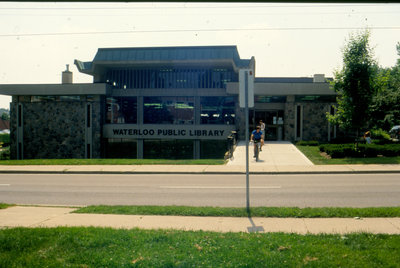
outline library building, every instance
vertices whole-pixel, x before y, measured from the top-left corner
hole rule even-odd
[[[316,74],[312,77],[257,77],[255,58],[241,59],[236,46],[197,46],[189,47],[99,48],[92,61],[74,60],[78,71],[93,77],[93,83],[73,83],[73,73],[67,68],[62,74],[61,84],[0,84],[0,94],[12,96],[10,129],[11,141],[10,153],[12,159],[65,158],[133,158],[194,159],[223,158],[227,149],[229,137],[244,141],[245,133],[245,110],[239,106],[239,70],[251,70],[254,95],[254,106],[249,109],[250,131],[254,129],[261,119],[266,125],[265,141],[286,141],[315,140],[326,141],[335,137],[336,129],[326,120],[326,113],[334,113],[333,106],[336,102],[336,94],[323,74]]]

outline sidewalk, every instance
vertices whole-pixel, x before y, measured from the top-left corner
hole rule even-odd
[[[0,174],[14,173],[45,174],[136,174],[246,174],[246,165],[155,165],[71,165],[65,166],[59,165],[51,166],[47,165],[17,166],[6,165],[0,167]],[[285,166],[271,165],[254,165],[250,164],[249,171],[252,174],[344,174],[367,173],[400,173],[400,165],[324,165],[302,166],[295,166],[289,165]]]
[[[26,165],[22,166],[0,165],[0,173],[38,173],[101,174],[103,173],[108,174],[242,174],[246,173],[246,155],[245,142],[239,142],[233,155],[226,165],[79,165],[75,166],[71,165],[42,166],[38,165]],[[292,143],[283,141],[281,142],[267,142],[260,154],[260,162],[255,161],[251,147],[249,147],[249,172],[253,174],[325,174],[334,173],[341,174],[364,173],[400,173],[400,164],[392,164],[378,165],[380,164],[363,165],[315,165],[298,150]]]
[[[158,229],[199,230],[221,232],[279,232],[305,234],[318,234],[322,233],[333,234],[344,234],[358,232],[365,232],[377,234],[400,234],[400,218],[296,218],[257,218],[213,217],[162,216],[120,215],[86,214],[77,214],[71,213],[76,209],[70,208],[48,207],[27,207],[17,206],[0,210],[0,228],[27,227],[33,228],[35,227],[82,226],[105,227],[131,229],[131,228]]]

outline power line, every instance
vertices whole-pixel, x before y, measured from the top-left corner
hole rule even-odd
[[[330,7],[328,8],[337,7],[366,7],[387,6],[387,3],[375,4],[326,4],[322,3],[318,5],[314,4],[309,5],[302,3],[297,4],[299,5],[257,5],[253,6],[249,5],[243,5],[239,6],[234,4],[228,5],[200,6],[183,4],[178,6],[144,6],[128,7],[130,6],[122,7],[59,7],[1,7],[2,10],[115,10],[138,9],[187,9],[191,8],[198,9],[212,9],[219,8],[228,9],[232,9],[239,8],[237,9],[248,8],[315,8],[313,7],[320,8]]]
[[[221,32],[244,31],[282,31],[315,30],[361,30],[365,29],[378,30],[400,30],[400,26],[383,26],[369,27],[364,27],[288,27],[266,28],[258,28],[236,29],[228,29],[230,28],[222,29],[197,29],[179,30],[175,29],[171,30],[146,30],[124,31],[118,31],[96,32],[80,32],[58,33],[33,33],[11,34],[0,34],[0,37],[12,37],[35,36],[54,36],[77,35],[87,35],[110,34],[124,34],[147,33],[166,33],[193,32],[193,33],[200,32]]]

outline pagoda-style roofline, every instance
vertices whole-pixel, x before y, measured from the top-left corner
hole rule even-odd
[[[227,66],[236,70],[239,68],[249,68],[254,69],[255,65],[254,56],[250,59],[241,59],[236,46],[189,46],[185,47],[158,47],[104,48],[99,48],[92,62],[83,62],[75,59],[75,64],[80,72],[92,75],[95,75],[98,69],[121,67],[144,68],[150,66],[222,66]]]

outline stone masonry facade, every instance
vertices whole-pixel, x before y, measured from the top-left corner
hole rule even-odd
[[[86,148],[86,108],[87,102],[81,101],[64,101],[60,102],[22,102],[23,108],[23,159],[44,159],[67,158],[86,158],[85,152]],[[100,158],[101,134],[101,115],[100,110],[101,106],[99,102],[93,102],[91,107],[92,109],[92,126],[90,135],[92,135],[93,152],[92,158]],[[17,110],[18,102],[11,102],[11,159],[17,159]]]

